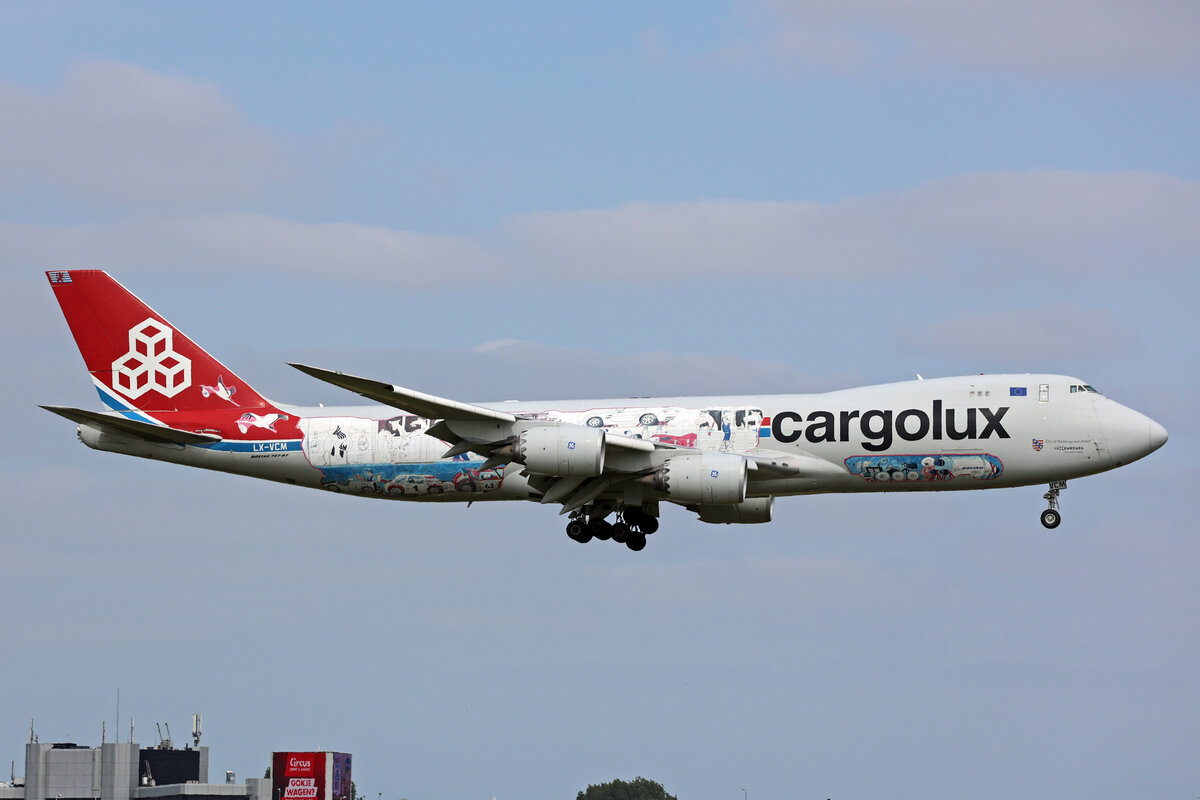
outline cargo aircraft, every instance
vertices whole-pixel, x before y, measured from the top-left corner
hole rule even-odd
[[[616,540],[636,552],[656,530],[662,504],[681,505],[708,523],[765,523],[772,519],[775,497],[820,493],[983,489],[1048,484],[1041,524],[1054,529],[1061,521],[1058,498],[1067,481],[1123,466],[1162,447],[1168,434],[1157,422],[1109,399],[1080,379],[1052,374],[999,374],[919,380],[813,394],[640,398],[536,402],[467,403],[314,366],[291,364],[308,375],[363,396],[375,406],[301,407],[270,401],[101,270],[59,270],[46,273],[106,410],[42,406],[78,424],[78,436],[88,447],[352,495],[431,502],[526,500],[558,507],[568,518],[567,533],[573,541]]]

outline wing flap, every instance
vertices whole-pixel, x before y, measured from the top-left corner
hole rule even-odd
[[[605,438],[606,444],[616,447],[631,450],[637,452],[653,452],[657,449],[661,449],[662,443],[641,439],[637,439],[630,437],[608,433]]]
[[[844,475],[844,469],[838,465],[805,452],[785,453],[767,450],[759,450],[758,452],[742,454],[751,470],[750,481],[770,480],[780,478],[825,479],[836,479]]]
[[[118,415],[60,406],[42,405],[41,407],[78,424],[87,424],[123,435],[156,443],[163,443],[183,445],[210,444],[221,441],[222,437],[215,435],[182,430],[131,419]]]

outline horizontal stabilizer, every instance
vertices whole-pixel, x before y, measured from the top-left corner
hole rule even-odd
[[[222,437],[216,435],[192,432],[135,420],[118,415],[60,406],[41,405],[41,407],[76,423],[89,425],[131,437],[157,443],[166,443],[182,445],[197,444],[209,444],[221,441]]]
[[[290,362],[289,365],[313,377],[359,394],[367,398],[428,419],[516,422],[517,416],[508,413],[444,398],[374,380]]]

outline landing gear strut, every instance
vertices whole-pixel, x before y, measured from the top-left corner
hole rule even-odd
[[[1048,529],[1054,529],[1061,523],[1061,516],[1058,499],[1060,491],[1066,488],[1066,481],[1054,481],[1050,483],[1048,492],[1043,495],[1044,499],[1048,501],[1049,507],[1041,513],[1040,517],[1042,525]]]

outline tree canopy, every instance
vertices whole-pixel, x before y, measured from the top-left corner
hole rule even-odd
[[[586,790],[578,792],[576,800],[678,800],[675,796],[667,794],[663,786],[656,782],[639,776],[631,781],[627,782],[619,779],[597,785],[589,785]]]

